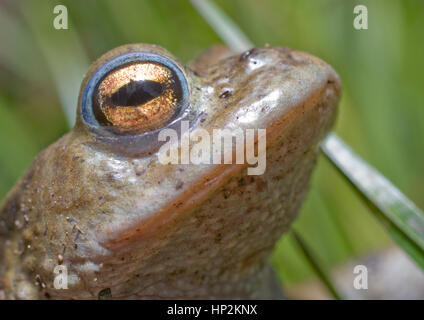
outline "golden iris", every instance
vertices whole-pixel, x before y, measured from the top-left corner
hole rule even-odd
[[[100,81],[95,90],[93,96],[93,111],[99,123],[103,125],[109,126],[115,131],[122,134],[128,134],[141,133],[154,130],[162,127],[173,119],[177,113],[179,100],[181,99],[181,87],[174,73],[167,67],[159,63],[144,61],[140,61],[123,65],[111,71]]]

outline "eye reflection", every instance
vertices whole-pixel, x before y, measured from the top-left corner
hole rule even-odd
[[[108,126],[115,131],[122,134],[128,134],[141,133],[154,130],[162,127],[172,120],[177,113],[182,94],[181,85],[175,75],[170,69],[163,65],[155,62],[143,61],[129,63],[111,71],[100,81],[95,90],[93,96],[93,112],[99,123],[102,125]]]

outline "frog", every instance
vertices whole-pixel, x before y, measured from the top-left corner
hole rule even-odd
[[[0,207],[0,291],[2,299],[269,299],[277,297],[280,291],[269,263],[273,248],[282,235],[288,232],[300,209],[307,192],[312,171],[316,163],[320,144],[335,122],[341,87],[339,76],[330,65],[308,53],[284,47],[267,45],[236,54],[220,44],[208,49],[188,64],[184,64],[163,47],[151,44],[129,44],[112,49],[93,63],[82,82],[77,107],[77,119],[73,129],[40,153],[8,194]],[[190,133],[202,128],[210,132],[214,129],[266,129],[266,169],[262,174],[248,175],[248,163],[195,164],[191,163],[160,163],[158,155],[165,143],[158,138],[162,129],[174,129],[180,141],[185,133],[180,128],[181,121],[188,121]]]

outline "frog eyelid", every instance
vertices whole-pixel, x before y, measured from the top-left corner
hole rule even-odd
[[[190,104],[189,98],[190,94],[189,85],[184,71],[171,59],[156,53],[138,51],[128,53],[112,58],[101,66],[91,77],[83,90],[81,102],[80,116],[86,129],[95,136],[96,140],[102,142],[107,148],[114,152],[125,155],[133,156],[150,152],[158,145],[158,136],[161,129],[168,128],[174,128],[178,131],[180,122],[185,119],[193,118],[193,111]],[[166,67],[173,72],[181,87],[181,101],[179,101],[175,117],[161,128],[154,130],[141,133],[128,135],[120,135],[109,130],[100,124],[94,113],[92,97],[98,85],[111,71],[115,70],[124,65],[138,62],[150,62],[160,64]]]

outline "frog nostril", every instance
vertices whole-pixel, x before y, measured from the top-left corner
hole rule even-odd
[[[256,50],[256,48],[253,48],[251,49],[247,51],[246,51],[240,55],[239,61],[243,61],[245,60],[253,54]]]
[[[230,90],[226,90],[219,95],[219,98],[223,98],[224,99],[229,97],[233,94],[232,93]]]

